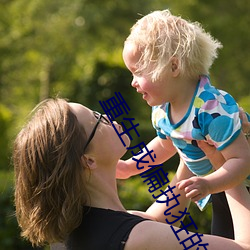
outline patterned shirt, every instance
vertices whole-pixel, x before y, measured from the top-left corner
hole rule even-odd
[[[231,95],[224,91],[217,89],[211,85],[209,76],[201,76],[196,88],[192,101],[186,114],[181,121],[175,124],[172,124],[169,118],[169,114],[170,104],[168,103],[158,106],[154,106],[152,109],[152,123],[157,132],[158,136],[163,139],[171,138],[180,156],[184,161],[190,170],[195,174],[200,176],[208,174],[212,169],[212,165],[202,150],[197,145],[197,140],[205,140],[210,144],[214,145],[218,150],[222,150],[232,143],[238,136],[241,130],[241,122],[239,116],[239,110],[237,104]]]

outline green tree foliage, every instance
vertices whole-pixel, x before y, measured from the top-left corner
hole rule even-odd
[[[1,150],[0,151],[0,166],[3,166],[3,168],[7,168],[9,167],[9,163],[7,160],[11,156],[9,155],[10,151],[10,147],[8,146],[9,134],[9,127],[11,126],[12,114],[10,110],[3,104],[0,103],[0,146]]]
[[[250,73],[249,69],[250,59],[249,45],[250,41],[250,34],[249,30],[250,18],[250,6],[248,0],[234,1],[218,1],[214,0],[208,1],[204,1],[194,0],[194,5],[189,7],[189,11],[191,19],[201,22],[206,30],[208,31],[222,43],[223,47],[220,52],[219,56],[211,70],[214,80],[214,84],[218,87],[227,91],[235,97],[238,102],[241,98],[250,94],[250,89],[248,81]]]
[[[47,97],[59,94],[72,100],[93,105],[94,96],[99,100],[110,97],[117,90],[125,93],[133,100],[131,109],[135,110],[138,119],[148,120],[150,110],[141,99],[139,95],[133,94],[134,90],[128,90],[130,79],[129,72],[125,69],[121,56],[122,46],[131,26],[140,16],[156,9],[170,8],[174,14],[180,14],[185,18],[200,21],[206,29],[222,42],[224,46],[218,59],[212,69],[211,74],[215,85],[228,91],[236,97],[238,101],[243,97],[249,94],[249,87],[247,83],[249,58],[246,56],[250,37],[247,26],[249,22],[249,6],[245,0],[237,1],[217,1],[203,2],[196,0],[189,0],[181,3],[176,1],[160,1],[140,0],[127,3],[110,0],[103,1],[77,0],[72,1],[66,0],[59,1],[39,0],[30,1],[24,0],[12,0],[10,1],[1,1],[0,16],[0,52],[1,56],[0,67],[0,102],[10,109],[14,117],[13,126],[16,126],[16,120],[22,119],[37,102]],[[137,101],[141,105],[134,105]]]

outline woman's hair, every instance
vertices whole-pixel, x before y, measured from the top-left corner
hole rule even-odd
[[[83,174],[85,165],[81,158],[86,140],[86,134],[84,129],[79,123],[76,116],[72,113],[67,102],[62,99],[47,99],[37,106],[33,112],[32,117],[23,129],[19,133],[14,143],[13,157],[13,161],[15,173],[15,196],[16,214],[18,222],[22,230],[22,236],[29,240],[34,245],[43,245],[47,243],[57,242],[61,242],[65,240],[70,232],[79,225],[82,219],[83,205],[85,204],[87,195],[84,186],[84,176]]]
[[[207,34],[198,22],[189,22],[179,17],[172,15],[169,10],[165,10],[161,11],[155,11],[143,17],[135,23],[125,43],[131,42],[142,54],[138,64],[138,72],[146,72],[151,74],[153,82],[154,81],[164,75],[164,68],[170,63],[172,58],[174,57],[178,59],[178,66],[182,75],[186,75],[193,79],[200,75],[209,73],[209,70],[214,60],[217,56],[217,49],[222,47],[221,43],[213,38],[208,32]]]

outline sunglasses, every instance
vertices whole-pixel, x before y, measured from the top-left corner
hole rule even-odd
[[[110,121],[102,114],[96,111],[93,111],[93,113],[95,117],[97,120],[97,122],[92,131],[86,144],[84,148],[84,152],[93,138],[97,129],[98,126],[100,122],[101,122],[107,125],[110,125]]]

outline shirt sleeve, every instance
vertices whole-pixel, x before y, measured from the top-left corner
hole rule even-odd
[[[210,98],[204,102],[198,113],[198,122],[202,132],[208,142],[213,145],[219,150],[222,150],[232,143],[236,139],[240,133],[241,129],[241,122],[239,116],[239,111],[238,106],[232,96],[224,91],[218,90],[218,92],[214,94],[214,98]]]
[[[161,106],[156,106],[152,108],[151,118],[153,127],[156,131],[157,136],[158,136],[162,139],[168,139],[170,129],[170,125],[168,119],[166,119],[167,115],[166,111],[167,107],[167,104],[165,104]]]

